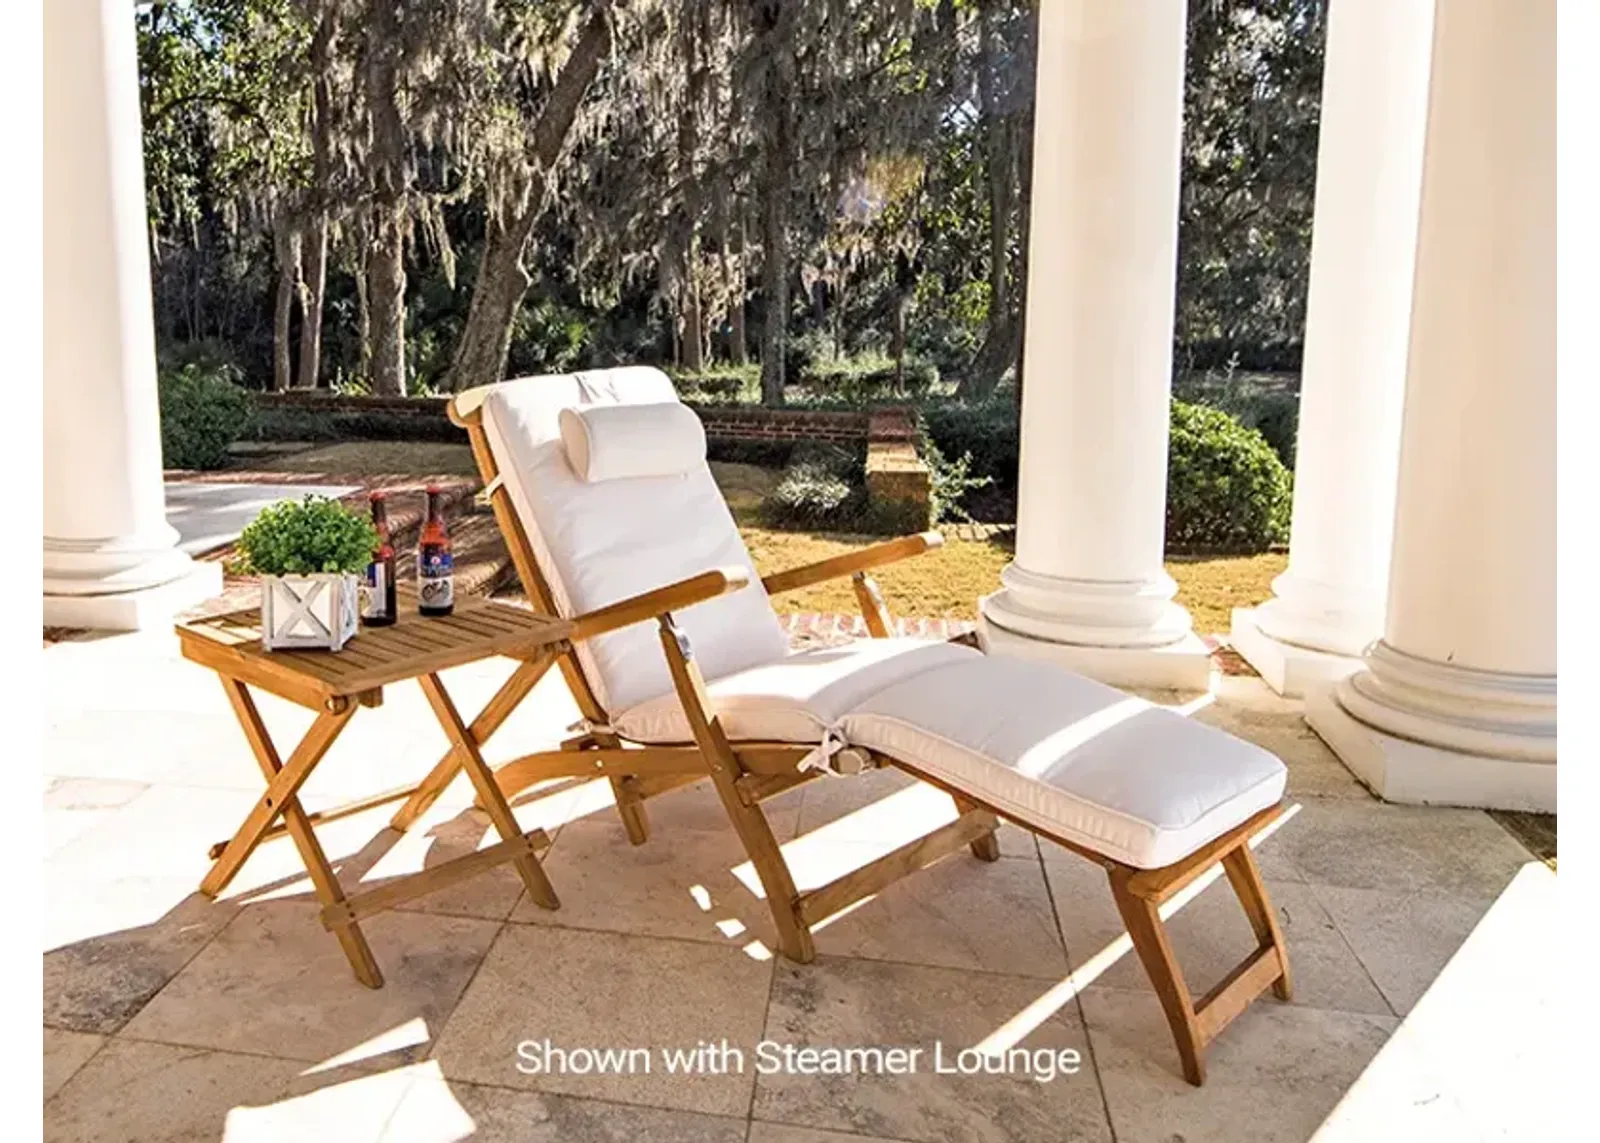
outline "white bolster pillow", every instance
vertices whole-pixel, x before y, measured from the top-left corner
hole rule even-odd
[[[663,476],[689,472],[705,463],[707,438],[697,414],[679,401],[657,403],[613,404],[563,408],[559,415],[559,427],[569,464],[579,479],[591,483],[623,478]]]

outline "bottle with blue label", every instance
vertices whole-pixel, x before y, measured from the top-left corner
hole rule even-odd
[[[373,525],[379,539],[361,591],[362,602],[361,617],[364,624],[373,627],[393,625],[398,617],[396,602],[395,554],[387,514],[386,495],[381,491],[374,491],[369,496]]]
[[[449,616],[453,611],[454,601],[453,578],[453,559],[450,542],[441,507],[442,491],[435,485],[427,488],[427,518],[420,536],[418,548],[418,581],[419,611],[423,616],[436,617]]]

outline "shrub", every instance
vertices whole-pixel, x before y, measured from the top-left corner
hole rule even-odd
[[[808,375],[821,365],[839,360],[839,348],[830,332],[823,328],[813,328],[790,336],[785,341],[784,357],[786,378],[792,383]]]
[[[219,468],[228,460],[228,448],[246,432],[252,418],[253,400],[237,383],[238,373],[232,366],[209,367],[192,362],[162,376],[159,383],[163,461],[168,468],[205,469]]]
[[[922,432],[931,445],[946,457],[970,457],[969,473],[978,478],[989,478],[998,489],[1013,493],[1017,487],[1020,429],[1017,409],[1013,400],[1003,397],[979,403],[940,402],[926,404],[921,408]]]
[[[679,369],[666,369],[681,399],[689,402],[710,403],[742,403],[757,404],[760,400],[760,365],[717,365],[698,372],[691,372]]]
[[[1295,461],[1299,395],[1281,383],[1236,372],[1236,361],[1230,361],[1224,368],[1175,382],[1174,395],[1183,400],[1210,406],[1232,415],[1246,427],[1260,431],[1285,465],[1292,469]]]
[[[924,396],[939,382],[939,371],[931,362],[909,357],[905,360],[903,385],[896,385],[896,368],[893,359],[883,356],[860,356],[816,361],[800,374],[800,380],[815,396],[840,399],[853,405],[892,396]]]
[[[971,452],[964,453],[955,461],[949,460],[932,440],[924,434],[919,440],[918,453],[930,471],[931,481],[929,509],[930,523],[937,524],[953,519],[970,523],[974,520],[961,503],[967,492],[994,485],[993,475],[972,475],[973,459]]]
[[[808,460],[791,466],[777,485],[763,501],[763,517],[772,527],[809,528],[836,528],[841,526],[854,490],[849,482],[824,464]]]
[[[243,531],[238,542],[242,571],[264,575],[304,575],[320,573],[358,573],[367,567],[378,544],[378,535],[369,521],[329,498],[307,495],[300,501],[287,500],[266,507]]]
[[[840,530],[849,530],[861,516],[865,503],[865,489],[861,482],[863,458],[859,451],[836,446],[801,446],[796,448],[792,462],[779,482],[762,502],[762,517],[771,527]]]
[[[1280,390],[1259,392],[1236,407],[1228,410],[1245,426],[1259,431],[1286,467],[1292,469],[1295,463],[1299,401],[1296,394]]]
[[[1291,476],[1263,436],[1218,409],[1173,400],[1172,409],[1165,536],[1169,546],[1244,552],[1262,551],[1287,537],[1291,505]]]

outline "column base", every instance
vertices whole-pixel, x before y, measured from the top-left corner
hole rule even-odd
[[[1234,649],[1259,672],[1265,682],[1278,694],[1290,698],[1302,698],[1318,685],[1339,680],[1362,667],[1361,659],[1282,642],[1263,631],[1256,618],[1256,609],[1233,609],[1229,641]]]
[[[1209,650],[1197,635],[1190,633],[1175,642],[1157,647],[1105,647],[1055,642],[1011,631],[992,622],[982,604],[980,600],[978,627],[980,643],[986,653],[1047,661],[1115,687],[1196,692],[1209,691],[1211,683],[1211,662]]]
[[[168,625],[177,612],[220,594],[222,590],[222,566],[213,562],[194,562],[183,576],[162,584],[132,591],[100,595],[43,595],[43,622],[44,626],[119,631],[145,630]]]
[[[1335,682],[1315,685],[1306,695],[1305,719],[1352,773],[1378,796],[1389,802],[1554,813],[1557,801],[1556,764],[1470,754],[1412,741],[1375,729],[1351,715],[1338,701]]]

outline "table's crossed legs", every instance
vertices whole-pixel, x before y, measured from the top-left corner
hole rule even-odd
[[[359,704],[348,699],[335,699],[318,716],[286,762],[281,759],[246,684],[224,675],[223,686],[268,785],[231,840],[211,848],[215,863],[200,885],[201,892],[211,897],[221,894],[262,840],[285,833],[293,839],[321,905],[321,922],[337,936],[358,981],[374,989],[384,981],[358,920],[464,879],[507,861],[513,863],[531,898],[542,907],[556,909],[560,903],[537,857],[537,849],[550,843],[541,829],[522,832],[480,749],[554,661],[550,655],[522,663],[470,726],[466,724],[435,672],[418,680],[451,745],[448,752],[420,784],[317,814],[308,814],[297,800],[301,787],[352,718]],[[391,824],[403,832],[429,807],[462,769],[466,771],[502,842],[347,898],[314,832],[314,822],[331,820],[404,797],[408,800]]]

